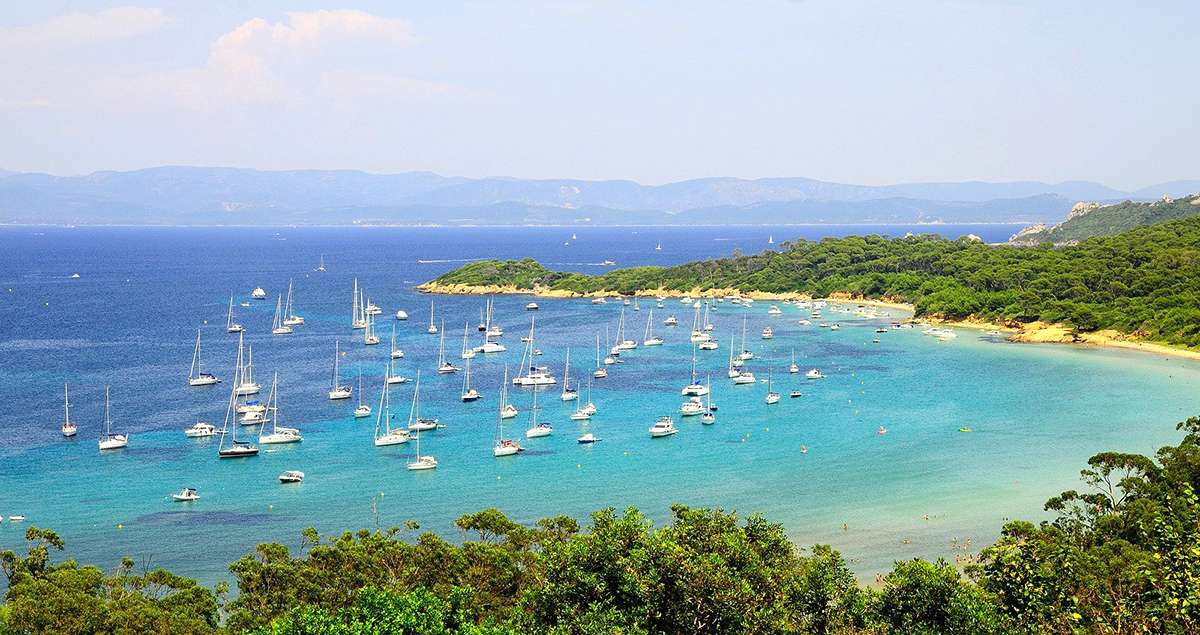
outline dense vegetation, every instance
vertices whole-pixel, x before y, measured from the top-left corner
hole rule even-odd
[[[1099,207],[1078,215],[1072,215],[1065,222],[1036,231],[1024,231],[1011,242],[1033,246],[1043,242],[1062,244],[1081,241],[1092,237],[1112,235],[1141,226],[1200,215],[1200,194],[1172,200],[1162,200],[1149,203],[1128,201]]]
[[[637,510],[595,512],[585,530],[569,517],[546,518],[532,527],[521,526],[494,509],[464,516],[457,521],[464,540],[456,545],[428,532],[412,537],[418,526],[344,534],[325,541],[308,529],[298,555],[279,544],[264,544],[229,566],[239,591],[235,599],[162,570],[137,573],[128,559],[112,575],[71,561],[51,563],[51,553],[65,547],[55,532],[30,527],[26,555],[4,552],[0,558],[9,586],[0,614],[0,633],[270,633],[279,635],[364,633],[509,635],[519,633],[575,634],[728,633],[964,633],[1200,633],[1200,417],[1178,424],[1185,435],[1180,445],[1162,448],[1155,457],[1110,452],[1093,456],[1081,476],[1088,489],[1064,492],[1046,502],[1055,519],[1038,524],[1012,521],[963,576],[952,564],[917,560],[898,562],[877,587],[859,587],[838,553],[823,545],[799,551],[788,540],[782,527],[755,515],[744,519],[716,510],[674,507],[670,524],[656,528]]]
[[[440,284],[539,286],[562,291],[627,293],[660,289],[683,291],[730,288],[748,292],[798,292],[822,296],[842,292],[914,302],[917,314],[959,319],[970,317],[1017,323],[1037,321],[1064,323],[1083,331],[1110,329],[1172,344],[1200,347],[1200,216],[1139,228],[1114,236],[1090,239],[1076,246],[1026,248],[986,244],[967,238],[952,240],[933,235],[900,237],[863,236],[783,243],[782,250],[668,267],[641,267],[615,270],[599,276],[549,271],[534,261],[482,261],[468,264],[435,280]]]

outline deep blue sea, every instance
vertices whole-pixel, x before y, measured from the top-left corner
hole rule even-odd
[[[1072,487],[1088,456],[1108,448],[1147,453],[1178,438],[1173,424],[1200,408],[1200,363],[1124,351],[1010,344],[969,330],[943,343],[914,330],[890,331],[873,345],[873,329],[900,314],[872,319],[828,312],[841,331],[800,326],[798,308],[769,317],[767,301],[745,309],[722,303],[712,317],[721,349],[699,354],[700,374],[712,377],[719,414],[713,427],[677,417],[680,434],[652,441],[646,431],[657,415],[676,413],[690,375],[689,308],[671,300],[654,318],[667,346],[630,352],[592,391],[600,413],[587,424],[572,423],[555,387],[541,398],[541,418],[555,424],[554,436],[524,442],[528,453],[500,460],[491,455],[499,385],[506,364],[516,368],[529,321],[525,297],[497,297],[494,310],[509,352],[475,359],[474,379],[485,398],[469,405],[458,401],[463,376],[434,374],[438,339],[425,333],[432,298],[438,322],[445,319],[448,351],[459,352],[464,321],[470,323],[472,343],[484,298],[421,296],[412,287],[470,259],[533,257],[553,268],[599,273],[606,258],[623,266],[676,263],[768,248],[767,241],[865,233],[939,232],[1001,241],[1017,229],[1006,225],[649,228],[0,228],[0,515],[27,515],[25,524],[0,523],[0,548],[21,548],[26,525],[53,527],[65,537],[70,556],[111,569],[123,554],[211,582],[228,578],[225,566],[261,541],[298,545],[304,526],[330,532],[417,520],[425,528],[457,539],[454,517],[494,505],[523,523],[563,512],[583,519],[596,508],[638,506],[661,522],[674,502],[762,514],[785,525],[798,544],[829,543],[842,550],[865,580],[897,558],[951,556],[969,538],[973,551],[994,539],[1005,518],[1039,518],[1045,498]],[[283,418],[304,433],[304,441],[242,460],[218,461],[215,440],[188,440],[181,431],[200,418],[220,424],[224,417],[237,340],[223,327],[230,294],[248,334],[260,383],[279,372]],[[447,426],[422,438],[422,451],[438,456],[440,468],[422,473],[405,470],[413,446],[373,447],[374,418],[353,420],[354,401],[327,400],[335,340],[341,340],[345,380],[364,374],[366,400],[376,407],[394,310],[406,309],[411,319],[397,323],[404,376],[422,370],[422,410]],[[566,347],[572,347],[573,376],[585,378],[594,365],[594,337],[616,329],[621,304],[538,299],[538,358],[561,378]],[[770,364],[784,401],[767,407],[764,385],[731,386],[725,376],[729,343],[746,317],[755,358],[748,367],[763,379]],[[368,348],[349,326],[354,277],[384,310],[376,327],[385,344]],[[294,280],[297,311],[308,321],[289,337],[269,334],[276,296]],[[104,386],[111,385],[114,428],[132,435],[127,450],[99,453]],[[186,379],[197,327],[202,330],[204,366],[227,381],[217,387],[188,387]],[[59,434],[63,382],[69,382],[79,436],[65,441]],[[824,369],[827,379],[810,382],[783,373],[793,349],[800,365]],[[510,426],[517,437],[527,428],[531,392],[513,388],[510,398],[523,412]],[[651,304],[626,313],[629,335],[640,340]],[[392,407],[406,420],[413,386],[393,386]],[[176,504],[168,496],[185,485],[200,489],[200,502]],[[302,485],[281,486],[275,477],[286,468],[307,472]],[[603,439],[591,447],[575,443],[585,429]],[[681,327],[661,327],[665,312],[678,316]],[[267,289],[267,301],[248,299],[255,286]],[[772,341],[757,337],[767,324],[776,332]],[[323,254],[328,271],[313,271]]]

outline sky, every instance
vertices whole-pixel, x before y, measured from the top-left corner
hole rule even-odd
[[[426,171],[473,177],[630,179],[649,184],[709,176],[801,176],[848,183],[881,184],[918,181],[1095,180],[1126,190],[1168,180],[1200,178],[1200,56],[1195,45],[1200,3],[1045,0],[677,0],[556,0],[389,1],[369,2],[179,1],[130,5],[43,0],[7,3],[0,15],[0,169],[68,174],[169,165],[211,165],[277,169],[358,169],[376,172]]]

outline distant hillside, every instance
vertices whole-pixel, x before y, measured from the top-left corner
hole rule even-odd
[[[1078,203],[1072,209],[1066,221],[1052,226],[1038,225],[1027,227],[1010,240],[1010,244],[1028,246],[1049,242],[1059,245],[1076,243],[1087,238],[1113,235],[1140,226],[1158,223],[1193,216],[1200,214],[1200,195],[1195,194],[1176,199],[1165,196],[1160,200],[1148,203],[1128,201],[1107,205],[1096,203]]]
[[[424,172],[376,174],[350,170],[261,171],[248,169],[168,166],[125,172],[104,172],[69,177],[0,171],[0,223],[248,225],[377,223],[384,224],[554,224],[831,223],[1002,222],[1039,222],[1062,217],[1073,201],[1137,199],[1137,195],[1090,182],[920,183],[871,186],[825,182],[806,178],[741,179],[725,177],[703,178],[658,185],[645,185],[625,180],[593,181],[570,179],[463,178]],[[1156,196],[1191,182],[1182,181],[1145,188]]]

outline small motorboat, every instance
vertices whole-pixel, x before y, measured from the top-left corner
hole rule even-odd
[[[23,522],[27,518],[23,515],[12,515],[8,517],[10,522],[15,523]]]
[[[821,379],[825,377],[818,368],[813,368],[806,372],[806,378],[811,380],[816,379]]]
[[[185,487],[179,492],[172,495],[173,500],[177,502],[190,502],[199,500],[200,496],[195,488]]]
[[[186,436],[189,438],[204,438],[214,436],[217,432],[217,430],[213,424],[203,421],[199,421],[184,431]]]
[[[877,432],[878,435],[883,435],[887,434],[888,431],[886,427],[881,425],[878,429]]]
[[[397,310],[395,314],[395,319],[401,321],[406,321],[408,318],[408,314],[403,310]]]
[[[279,474],[278,478],[281,483],[299,483],[303,481],[305,477],[304,472],[297,470],[288,470]]]
[[[715,423],[715,415],[711,412],[712,408],[709,408],[710,412],[705,412],[701,417],[702,423],[708,425]]]
[[[805,444],[800,447],[800,453],[803,454],[807,454],[808,452],[808,448]]]
[[[972,432],[972,428],[965,426],[958,428],[959,433],[967,433]]]
[[[530,302],[525,305],[525,310],[530,311],[535,311],[539,309],[538,303],[534,302]]]
[[[592,433],[588,432],[579,437],[576,441],[580,444],[591,444],[601,440]]]
[[[674,425],[671,416],[662,416],[648,430],[651,437],[656,438],[668,436],[676,434],[678,430]]]
[[[792,390],[789,394],[790,399],[791,398],[798,398],[802,396],[802,395],[801,391],[797,390]]]
[[[840,330],[840,324],[836,323],[834,323],[828,328],[832,331]]]
[[[767,327],[762,330],[761,335],[762,339],[772,339],[774,334],[772,329],[769,327]]]
[[[678,319],[673,315],[669,315],[663,322],[664,326],[678,326]],[[661,302],[660,307],[661,309]]]
[[[264,289],[260,287],[256,287],[252,292],[252,297],[257,300],[262,300],[266,299],[267,295]]]

